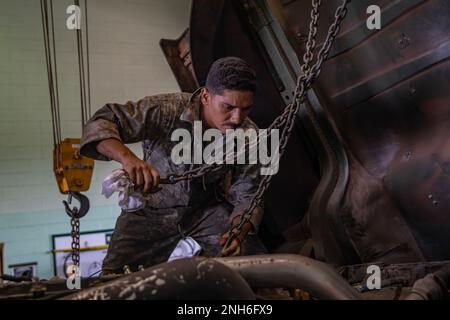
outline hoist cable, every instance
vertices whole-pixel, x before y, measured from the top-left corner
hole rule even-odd
[[[82,36],[82,29],[80,28],[76,30],[77,40],[77,46],[78,66],[79,72],[80,94],[81,111],[81,115],[82,129],[87,122],[86,103],[85,80],[84,54],[82,41],[83,37]],[[74,2],[76,6],[80,7],[79,0],[75,0]]]
[[[54,83],[54,77],[52,63],[52,53],[50,39],[49,22],[48,9],[48,5],[46,0],[41,0],[40,4],[41,8],[42,23],[43,29],[44,42],[45,52],[47,71],[49,90],[50,101],[52,121],[52,127],[53,141],[55,146],[60,143],[61,139],[60,123],[59,118],[59,113],[57,109],[56,99],[56,95]],[[56,62],[56,59],[53,60]]]
[[[88,4],[87,0],[85,0],[85,16],[86,36],[86,54],[87,74],[87,97],[88,99],[87,104],[88,110],[87,108],[88,121],[91,116],[92,116],[91,103],[91,92],[90,73],[90,69],[89,48],[89,39],[88,18]]]
[[[55,146],[57,144],[56,140],[54,124],[55,123],[55,119],[53,105],[53,94],[51,77],[49,57],[48,50],[48,44],[47,37],[48,35],[46,31],[47,19],[46,20],[45,7],[44,0],[41,0],[40,3],[41,12],[42,24],[44,41],[45,53],[46,63],[48,82],[49,87],[50,103],[51,107],[52,125],[53,141]]]
[[[50,0],[51,25],[52,33],[53,58],[54,69],[54,78],[55,110],[57,122],[56,123],[56,128],[58,135],[58,143],[60,143],[62,139],[61,138],[61,127],[60,110],[59,95],[58,74],[57,70],[56,51],[56,47],[55,42],[56,44],[54,26],[53,4],[53,0]]]

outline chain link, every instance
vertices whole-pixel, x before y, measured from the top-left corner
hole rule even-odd
[[[73,215],[70,222],[72,227],[71,232],[72,241],[71,245],[72,253],[72,260],[74,265],[78,268],[80,267],[80,219],[75,216],[77,215]]]
[[[320,16],[319,13],[319,9],[322,2],[321,0],[313,0],[312,3],[313,8],[311,12],[311,19],[309,29],[308,40],[306,46],[306,51],[303,57],[303,64],[301,67],[302,74],[305,75],[309,70],[309,66],[313,59],[313,48],[315,48],[316,42],[315,38],[317,34],[317,27]]]

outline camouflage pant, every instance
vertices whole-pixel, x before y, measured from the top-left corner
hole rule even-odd
[[[163,209],[149,208],[134,212],[122,212],[116,223],[107,254],[103,262],[103,273],[123,273],[123,265],[128,265],[132,271],[136,271],[139,265],[146,267],[167,261],[174,248],[183,235],[193,237],[203,248],[201,255],[213,257],[218,255],[223,248],[219,245],[220,236],[230,228],[229,217],[233,208],[227,201],[223,202],[212,202],[200,206],[168,208]],[[248,235],[242,244],[242,255],[261,254],[267,252],[256,235]]]

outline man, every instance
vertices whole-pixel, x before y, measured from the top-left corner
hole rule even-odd
[[[185,164],[175,165],[171,158],[171,151],[176,142],[171,141],[171,133],[179,127],[193,131],[193,121],[202,121],[202,129],[215,128],[224,133],[228,129],[257,129],[256,125],[247,117],[253,105],[253,97],[256,86],[255,73],[244,60],[234,57],[225,57],[214,62],[208,74],[205,87],[193,94],[182,93],[164,94],[146,97],[135,103],[129,102],[124,105],[108,104],[98,110],[85,126],[81,143],[81,154],[100,160],[114,160],[120,162],[135,185],[143,187],[144,193],[157,186],[163,188],[153,196],[144,209],[133,212],[122,212],[117,222],[103,265],[103,273],[120,273],[126,265],[135,270],[141,265],[145,267],[166,261],[181,238],[189,236],[199,243],[205,256],[252,254],[263,253],[264,249],[255,234],[262,217],[262,208],[256,208],[250,221],[245,224],[237,238],[224,248],[229,229],[240,222],[242,212],[250,203],[257,188],[260,177],[258,165],[226,165],[221,171],[198,178],[173,184],[159,184],[160,177],[165,177],[172,173],[180,174],[194,166]],[[144,160],[139,159],[125,144],[143,141]]]

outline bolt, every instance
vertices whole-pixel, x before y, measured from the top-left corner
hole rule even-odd
[[[126,264],[123,268],[124,272],[124,274],[131,274],[132,273],[129,266],[127,265]]]
[[[398,45],[400,49],[404,49],[410,45],[410,39],[405,35],[407,34],[402,33],[398,42]]]
[[[299,42],[306,42],[308,38],[306,35],[300,32],[297,32],[295,35]]]

